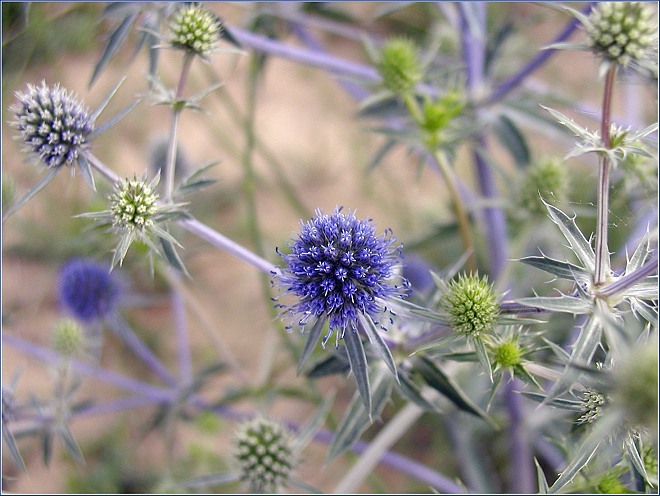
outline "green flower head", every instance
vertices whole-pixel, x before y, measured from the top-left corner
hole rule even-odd
[[[154,222],[153,218],[157,211],[157,202],[159,195],[153,191],[152,186],[147,184],[145,180],[135,178],[132,181],[127,179],[117,184],[114,192],[111,197],[111,205],[110,209],[114,215],[114,219],[113,226],[130,231],[141,231],[149,228],[153,226]]]
[[[395,93],[400,94],[412,90],[417,83],[421,80],[422,74],[421,64],[417,53],[417,49],[415,45],[411,40],[404,38],[394,38],[387,41],[383,47],[380,54],[380,59],[377,65],[378,70],[382,78],[384,87]]]
[[[442,304],[444,309],[449,315],[450,322],[457,333],[477,338],[492,331],[493,325],[499,313],[499,307],[494,290],[485,277],[481,278],[477,275],[462,275],[449,283],[449,290],[446,294]]]
[[[608,60],[623,67],[627,67],[633,63],[642,61],[652,50],[657,39],[657,25],[653,20],[653,13],[652,8],[641,2],[602,2],[595,5],[588,18],[587,31],[589,38],[587,42],[594,52]]]
[[[527,170],[520,189],[519,198],[519,205],[525,211],[531,214],[546,216],[547,212],[546,208],[541,198],[542,196],[547,202],[553,198],[559,200],[567,196],[568,184],[566,170],[560,159],[554,158],[544,158],[531,165]]]
[[[281,424],[260,416],[240,424],[234,440],[234,458],[241,480],[249,485],[251,492],[275,492],[286,484],[298,461],[295,449],[293,434]]]
[[[523,359],[523,350],[517,341],[513,340],[508,340],[496,345],[493,349],[493,358],[494,366],[507,369],[511,369],[521,364]]]
[[[65,357],[71,358],[80,354],[85,344],[85,339],[84,330],[76,320],[67,318],[60,321],[56,326],[53,333],[53,349]]]
[[[219,21],[215,15],[209,11],[197,5],[192,5],[183,7],[176,12],[170,26],[172,34],[171,39],[171,45],[176,48],[191,52],[202,57],[206,58],[215,47],[220,37],[222,29]]]

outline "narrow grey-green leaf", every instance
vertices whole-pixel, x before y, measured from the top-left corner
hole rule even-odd
[[[479,338],[472,339],[472,341],[478,359],[484,370],[487,374],[492,384],[493,378],[492,368],[489,359],[487,351],[484,344],[483,340]]]
[[[78,168],[82,175],[84,179],[93,191],[96,191],[95,183],[90,163],[87,159],[83,153],[78,159]]]
[[[184,487],[189,488],[222,485],[234,482],[239,480],[239,474],[234,472],[225,472],[219,473],[196,477],[175,483],[175,487]]]
[[[584,236],[576,224],[574,218],[568,217],[565,213],[541,199],[545,205],[553,222],[558,226],[568,241],[573,251],[589,273],[593,273],[595,269],[595,253],[589,242]]]
[[[399,384],[398,391],[409,400],[413,402],[425,410],[438,413],[442,413],[439,406],[425,398],[422,393],[422,389],[413,381],[408,376],[405,372],[398,375],[400,380]]]
[[[161,244],[163,253],[168,263],[174,268],[180,272],[184,274],[189,275],[184,265],[173,244],[170,240],[160,237],[159,239]]]
[[[24,462],[17,445],[16,440],[4,421],[2,423],[2,435],[9,452],[11,458],[13,462],[16,466],[21,472],[26,472],[26,468]]]
[[[20,208],[44,188],[55,176],[59,172],[59,168],[51,168],[43,178],[25,194],[22,198],[15,202],[9,210],[3,214],[3,221],[20,209]]]
[[[573,455],[570,459],[568,466],[563,470],[558,478],[549,489],[547,493],[556,493],[565,487],[580,471],[586,465],[597,450],[601,442],[605,441],[609,435],[616,430],[621,419],[616,415],[608,415],[602,417],[594,426],[592,430],[587,436],[583,443]]]
[[[353,374],[360,394],[367,410],[371,414],[372,403],[371,396],[368,366],[366,356],[361,338],[358,332],[349,328],[344,333],[344,341],[347,349],[347,353],[352,374]]]
[[[311,355],[319,340],[325,323],[325,319],[318,318],[315,322],[310,331],[305,342],[297,367],[297,373],[300,374],[305,364]]]
[[[413,370],[421,375],[428,385],[446,397],[460,409],[467,412],[482,418],[494,428],[497,429],[496,424],[490,419],[488,415],[479,408],[458,386],[452,379],[448,376],[432,361],[427,357],[423,355],[416,355],[413,359]]]
[[[554,275],[560,278],[570,280],[576,280],[576,275],[585,277],[590,274],[584,269],[568,262],[564,262],[543,256],[541,257],[532,256],[519,259],[520,262],[534,267]]]
[[[80,463],[84,463],[84,458],[82,453],[74,437],[67,425],[61,425],[58,429],[58,435],[63,442],[65,448],[67,452],[76,462]]]
[[[626,453],[631,463],[634,468],[644,480],[648,484],[652,486],[647,473],[644,462],[641,457],[636,444],[634,440],[630,435],[626,435],[623,442]]]
[[[534,461],[536,469],[538,485],[539,494],[547,494],[549,489],[547,480],[545,474],[536,457],[534,457]]]
[[[124,118],[140,101],[139,99],[132,102],[112,117],[96,128],[89,134],[88,139],[92,139],[106,132]]]
[[[111,35],[108,43],[99,61],[96,65],[88,86],[91,87],[98,76],[121,46],[127,37],[133,24],[139,13],[132,13],[127,15],[115,31]]]
[[[493,123],[492,130],[500,142],[508,151],[514,159],[517,166],[521,168],[529,164],[530,158],[529,148],[524,137],[513,121],[502,113]]]
[[[366,410],[359,394],[356,392],[344,413],[336,430],[326,458],[328,462],[352,447],[372,423],[372,416]],[[379,416],[391,396],[392,388],[394,383],[391,379],[390,372],[384,367],[378,367],[375,372],[373,378],[373,389],[372,393],[373,409],[373,416]]]
[[[541,308],[550,311],[577,314],[587,314],[593,311],[593,304],[589,301],[571,296],[564,295],[559,297],[530,297],[518,299],[517,303],[534,308]]]
[[[370,343],[375,347],[377,352],[386,364],[398,382],[397,368],[390,350],[387,344],[376,327],[373,321],[369,315],[360,316],[360,322],[369,339]]]

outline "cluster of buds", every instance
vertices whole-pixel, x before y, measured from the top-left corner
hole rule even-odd
[[[645,57],[657,39],[657,26],[652,22],[653,12],[650,7],[640,2],[603,2],[596,4],[589,15],[587,29],[589,46],[598,54],[611,61],[627,68],[632,62],[638,62]]]
[[[110,209],[114,216],[113,226],[121,228],[131,232],[136,231],[141,231],[146,228],[153,226],[154,222],[153,218],[157,211],[157,202],[159,195],[153,191],[152,187],[143,180],[135,178],[131,180],[126,179],[117,184],[115,191],[111,197],[111,204]]]
[[[422,77],[422,67],[417,54],[417,50],[415,44],[410,40],[403,38],[394,38],[387,41],[380,53],[380,59],[377,65],[378,70],[382,78],[384,87],[397,94],[400,94],[412,90]]]
[[[202,57],[206,57],[215,47],[220,37],[221,31],[221,26],[216,16],[199,6],[193,5],[179,9],[171,23],[170,27],[172,35],[171,42],[172,46],[193,53]]]
[[[297,463],[297,458],[294,447],[294,438],[291,432],[279,423],[260,416],[245,422],[238,428],[234,441],[234,457],[241,480],[249,485],[251,491],[256,493],[267,492],[274,492],[285,485]]]

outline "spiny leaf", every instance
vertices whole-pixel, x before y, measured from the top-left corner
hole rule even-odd
[[[313,351],[320,339],[323,328],[325,323],[324,319],[317,319],[309,333],[307,338],[297,366],[297,373],[300,374],[305,364],[311,355]]]
[[[371,317],[368,314],[360,317],[360,321],[364,330],[365,331],[370,342],[375,348],[380,357],[381,357],[397,380],[398,382],[397,368],[390,350],[387,344],[376,327]]]
[[[576,225],[574,218],[568,217],[565,213],[541,199],[546,206],[550,216],[553,221],[560,229],[569,243],[571,248],[581,262],[589,273],[593,273],[595,269],[595,254],[590,244]]]
[[[119,49],[127,37],[133,24],[139,13],[131,13],[125,17],[118,27],[111,35],[108,43],[99,61],[96,65],[88,86],[91,87],[101,71],[108,64],[110,60]]]
[[[349,328],[344,334],[344,339],[347,350],[351,371],[354,376],[358,390],[362,398],[367,411],[371,414],[372,403],[370,387],[368,366],[366,356],[360,335],[355,331]]]
[[[586,270],[573,264],[553,259],[545,256],[539,257],[532,256],[520,259],[519,261],[523,263],[534,267],[554,275],[560,278],[570,280],[576,280],[576,275],[581,276],[588,276],[589,274]]]

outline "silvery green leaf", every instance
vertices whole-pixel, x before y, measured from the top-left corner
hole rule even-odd
[[[547,480],[545,474],[536,457],[534,457],[534,461],[536,469],[539,494],[547,494],[549,489]]]
[[[493,382],[493,374],[487,351],[484,344],[483,340],[479,338],[476,338],[471,340],[475,350],[478,360],[487,374],[489,378],[491,383]]]
[[[427,357],[423,355],[416,355],[412,361],[413,366],[411,370],[420,375],[428,385],[446,397],[460,409],[467,412],[480,417],[497,430],[497,426],[488,415],[479,408],[454,382],[451,378],[447,375],[432,361]]]
[[[323,328],[325,323],[325,319],[317,319],[311,329],[307,337],[300,357],[298,362],[297,373],[300,374],[305,364],[311,355],[320,339]]]
[[[521,394],[531,399],[540,403],[544,403],[562,409],[577,412],[583,411],[582,402],[574,400],[569,400],[560,398],[556,398],[548,401],[546,401],[546,395],[539,393],[532,392],[526,391],[522,391]]]
[[[632,255],[627,261],[624,275],[627,275],[633,272],[642,266],[651,252],[650,244],[651,238],[651,234],[647,231]]]
[[[399,372],[399,380],[398,391],[409,400],[413,402],[425,410],[438,413],[442,413],[442,412],[439,406],[425,398],[422,393],[422,389],[408,376],[406,372]]]
[[[334,393],[332,393],[324,396],[324,400],[314,416],[310,421],[301,428],[296,437],[295,443],[296,445],[296,451],[299,453],[309,444],[327,416],[331,408],[334,398]]]
[[[642,299],[652,300],[658,298],[658,280],[657,276],[653,276],[644,281],[638,282],[631,287],[626,289],[623,293],[626,297],[634,297]]]
[[[574,120],[555,110],[542,105],[540,106],[550,113],[558,122],[566,127],[570,130],[577,136],[588,142],[599,143],[599,137],[594,133],[576,123]]]
[[[204,487],[219,485],[223,485],[235,482],[239,480],[239,474],[234,472],[225,472],[221,473],[206,475],[193,478],[175,483],[175,487],[183,487],[187,488]]]
[[[634,298],[633,297],[630,301],[631,308],[634,313],[639,315],[656,328],[658,324],[658,312],[657,308],[645,302],[645,301]]]
[[[335,433],[326,458],[328,462],[352,447],[371,424],[374,416],[379,416],[390,398],[394,382],[391,379],[390,372],[382,365],[376,368],[373,378],[373,389],[372,393],[373,409],[372,415],[366,409],[359,393],[354,394],[340,421]]]
[[[570,280],[576,280],[576,275],[588,277],[589,273],[584,269],[573,264],[553,259],[545,256],[540,257],[534,256],[519,259],[520,262],[534,267],[554,275],[560,278]]]
[[[533,308],[535,307],[542,308],[550,311],[577,314],[589,314],[593,309],[593,304],[589,301],[571,296],[564,295],[559,297],[528,297],[517,300],[516,302]]]
[[[99,61],[96,65],[88,86],[91,87],[100,73],[119,49],[126,39],[134,22],[137,19],[138,13],[136,12],[127,15],[110,37],[107,45]]]
[[[334,353],[323,358],[314,364],[310,370],[305,375],[310,378],[318,378],[336,374],[349,372],[350,368],[345,352],[341,357],[338,353]],[[346,351],[342,346],[338,351]]]
[[[125,80],[127,76],[123,76],[118,82],[111,90],[106,96],[102,102],[93,112],[91,116],[91,120],[95,121],[103,111],[109,102],[116,93],[119,88]]]
[[[95,183],[90,164],[84,154],[81,154],[78,159],[78,167],[84,179],[94,192],[96,190]]]
[[[67,425],[62,425],[58,427],[57,432],[58,435],[62,441],[67,452],[76,462],[80,463],[84,463],[84,458],[82,453],[74,437]]]
[[[305,494],[323,494],[323,491],[305,482],[295,478],[289,478],[288,481],[289,484],[297,487],[303,490]]]
[[[554,383],[547,396],[546,401],[547,402],[556,398],[569,390],[574,381],[575,371],[572,366],[578,369],[582,366],[588,366],[591,362],[591,360],[601,342],[602,330],[602,325],[598,316],[591,314],[581,329],[577,340],[573,346],[568,364],[560,378]]]
[[[13,204],[9,210],[3,214],[3,221],[20,209],[20,208],[38,193],[52,180],[59,171],[59,168],[51,168],[41,180],[34,186],[21,198]]]
[[[634,469],[643,479],[647,484],[652,485],[647,472],[645,466],[644,462],[641,457],[637,446],[634,439],[631,435],[626,435],[623,440],[624,448],[630,462],[634,468]]]
[[[201,166],[185,178],[183,180],[177,187],[177,194],[179,193],[184,195],[190,192],[199,190],[216,182],[214,179],[206,179],[200,176],[204,173],[219,163],[217,160],[212,162],[208,163]]]
[[[371,414],[372,403],[369,379],[369,371],[364,347],[360,336],[357,331],[349,328],[344,333],[344,339],[350,364],[351,372],[354,376],[358,390],[368,412]]]
[[[4,421],[2,423],[2,433],[3,439],[8,449],[10,457],[16,467],[22,472],[26,472],[26,468],[24,462],[17,445],[16,440]]]
[[[163,253],[167,261],[170,265],[172,267],[184,274],[189,275],[186,269],[173,244],[170,240],[162,237],[159,237]]]
[[[384,340],[372,319],[368,314],[360,316],[360,322],[370,342],[374,347],[379,356],[380,356],[398,381],[397,369],[391,352],[387,344]]]
[[[92,139],[104,133],[124,118],[141,100],[137,99],[129,104],[116,114],[112,117],[96,128],[89,134],[88,138]]]
[[[503,146],[504,146],[514,159],[515,162],[518,167],[523,167],[529,164],[530,158],[530,152],[525,138],[513,121],[503,114],[500,114],[492,124],[492,129],[495,135]]]
[[[547,209],[552,220],[560,229],[569,243],[572,250],[573,251],[589,273],[593,273],[595,269],[595,253],[589,242],[579,229],[575,222],[575,218],[571,218],[557,208],[547,203],[542,199]]]
[[[112,260],[111,261],[111,267],[115,267],[118,263],[121,266],[129,248],[135,238],[130,234],[126,234],[121,236],[118,244],[114,251]]]
[[[621,419],[616,415],[606,415],[597,422],[575,454],[570,458],[568,466],[562,472],[558,478],[549,489],[548,493],[554,493],[558,492],[571,482],[576,475],[584,468],[598,449],[601,443],[607,439],[619,426]]]

